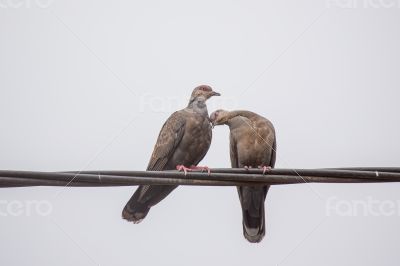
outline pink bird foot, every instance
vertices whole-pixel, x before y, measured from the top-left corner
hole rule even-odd
[[[185,176],[188,174],[186,173],[192,171],[192,169],[190,168],[188,168],[183,165],[177,165],[176,168],[178,171],[184,171]]]
[[[251,167],[253,166],[244,166],[244,169],[248,170],[253,168]]]
[[[207,166],[195,166],[193,165],[189,168],[192,170],[201,170],[201,172],[206,171],[207,171],[209,176],[211,173],[211,171],[209,167]]]
[[[260,166],[257,168],[262,169],[263,169],[263,175],[267,172],[271,171],[273,169],[269,166]]]

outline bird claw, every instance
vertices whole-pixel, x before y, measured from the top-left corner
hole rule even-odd
[[[190,168],[188,168],[183,165],[177,165],[176,168],[178,171],[184,171],[184,174],[186,177],[187,173],[188,172],[192,171],[192,169]]]
[[[268,166],[260,166],[257,168],[262,169],[263,169],[263,175],[265,175],[265,173],[271,171],[272,169],[272,167]]]
[[[244,166],[244,169],[247,170],[251,169],[253,167],[251,166]]]
[[[192,170],[201,170],[201,172],[207,171],[208,175],[212,174],[211,173],[211,171],[209,167],[207,166],[196,166],[193,165],[189,168]]]

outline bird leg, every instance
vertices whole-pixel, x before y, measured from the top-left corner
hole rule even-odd
[[[189,168],[192,170],[201,170],[201,172],[206,171],[208,172],[208,175],[210,175],[211,171],[209,167],[207,166],[197,166],[193,165]]]
[[[262,169],[263,169],[263,175],[267,172],[271,171],[273,169],[269,166],[260,166],[257,168]]]
[[[178,171],[184,171],[185,176],[188,174],[186,173],[192,171],[192,169],[190,168],[188,168],[183,165],[177,165],[176,168]]]

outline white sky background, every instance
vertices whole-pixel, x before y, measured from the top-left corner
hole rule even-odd
[[[91,169],[128,170],[144,170],[161,126],[171,112],[185,107],[193,87],[207,83],[224,96],[209,101],[209,112],[219,108],[252,110],[269,118],[275,124],[278,140],[277,167],[310,168],[356,166],[400,166],[399,88],[400,82],[400,1],[319,1],[313,0],[261,1],[132,1],[0,0],[0,169],[51,171]],[[141,224],[135,225],[121,219],[121,210],[136,188],[21,188],[0,190],[0,265],[303,265],[398,265],[400,233],[400,184],[308,185],[272,186],[266,200],[267,232],[262,244],[249,244],[242,235],[241,214],[236,188],[180,187],[153,209]],[[216,127],[211,148],[201,164],[213,167],[229,167],[228,127]],[[28,214],[28,202],[42,200],[52,205],[51,215]],[[365,213],[358,207],[351,217],[345,212],[354,200],[372,209]],[[20,202],[24,211],[16,216],[6,209],[13,202]],[[330,208],[339,204],[344,208],[335,211]]]

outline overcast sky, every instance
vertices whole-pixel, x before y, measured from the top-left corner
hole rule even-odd
[[[307,168],[361,166],[400,166],[399,72],[400,66],[400,1],[314,0],[260,1],[154,1],[0,0],[0,169],[50,171],[103,169],[114,170],[144,170],[162,124],[172,112],[185,107],[193,87],[202,84],[210,85],[223,96],[209,100],[209,112],[218,108],[252,110],[270,119],[276,127],[278,146],[277,168]],[[306,185],[272,186],[266,201],[267,224],[266,236],[261,244],[249,244],[242,235],[241,212],[236,189],[231,187],[180,187],[153,209],[141,224],[135,225],[121,219],[121,210],[136,187],[94,188],[65,188],[45,187],[0,189],[0,265],[7,265],[329,265],[398,265],[400,234],[400,184]],[[229,167],[228,127],[216,127],[210,150],[201,164],[213,167]]]

